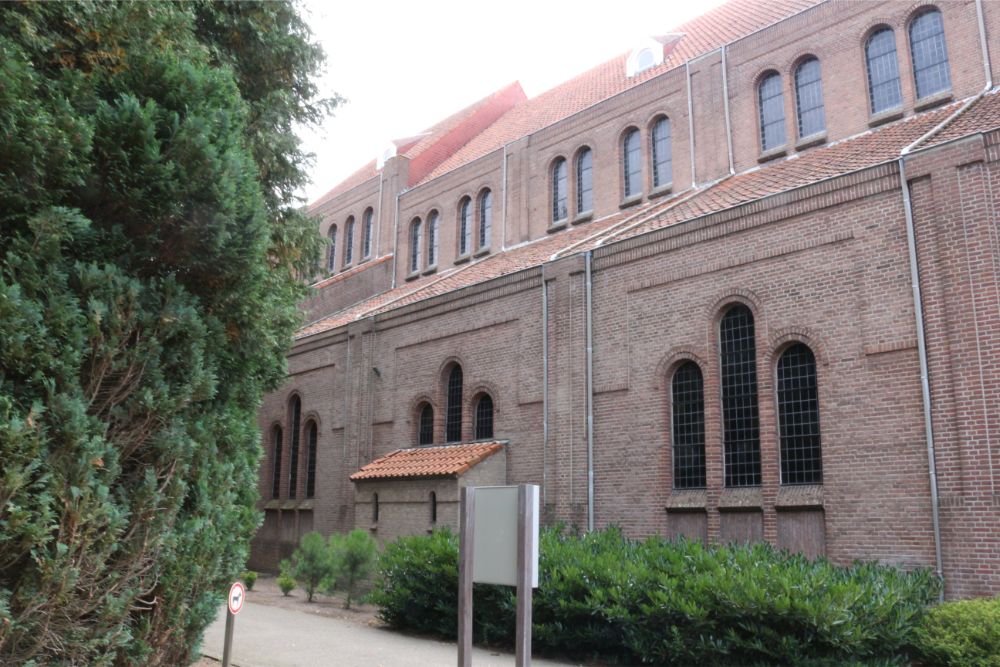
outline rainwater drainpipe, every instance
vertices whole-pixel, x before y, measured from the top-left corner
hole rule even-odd
[[[689,135],[690,151],[691,183],[693,188],[697,186],[695,151],[694,122],[693,119],[693,106],[692,91],[690,71],[690,61],[685,61],[685,68],[688,104]]]
[[[380,253],[380,244],[382,221],[382,200],[383,190],[384,170],[379,170],[379,177],[378,202],[378,216],[376,224],[375,236],[375,256],[378,257]]]
[[[395,200],[394,225],[393,244],[393,262],[392,285],[392,289],[396,288],[397,278],[397,270],[398,240],[399,212],[399,202],[401,193],[397,193]]]
[[[548,417],[549,397],[548,374],[549,367],[548,358],[548,303],[547,284],[543,274],[542,281],[542,343],[543,399],[543,467],[542,490],[542,509],[544,513],[547,496],[547,448],[549,437],[549,426]]]
[[[919,361],[920,365],[922,397],[931,493],[932,519],[935,544],[936,573],[940,580],[944,581],[940,521],[939,496],[931,406],[928,363],[918,261],[917,256],[912,202],[905,170],[905,159],[915,148],[935,135],[993,88],[989,54],[986,39],[982,0],[976,0],[977,13],[986,82],[983,90],[925,134],[902,150],[898,159],[900,183],[903,198],[911,279],[914,303]],[[939,598],[944,599],[943,586]]]
[[[588,250],[585,255],[585,300],[586,322],[586,422],[587,444],[588,505],[588,532],[592,532],[594,528],[594,467],[593,452],[594,430],[593,405],[593,328],[592,269],[592,251]]]
[[[508,216],[507,209],[508,208],[507,193],[508,188],[507,183],[507,176],[508,172],[507,161],[507,146],[510,144],[504,144],[503,148],[502,169],[502,201],[503,205],[502,224],[502,229],[501,250],[506,250],[507,226],[507,220]]]
[[[721,46],[721,60],[722,74],[723,92],[724,112],[726,127],[729,171],[730,176],[735,174],[733,146],[729,99],[727,68],[727,45]]]

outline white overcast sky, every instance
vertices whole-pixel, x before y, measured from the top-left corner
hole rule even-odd
[[[328,56],[326,71],[320,82],[322,94],[338,93],[349,100],[317,131],[301,131],[306,150],[315,154],[311,185],[302,194],[311,202],[371,159],[392,139],[410,136],[513,81],[519,81],[530,98],[596,65],[630,49],[642,37],[662,34],[724,2],[720,0],[636,0],[589,2],[557,0],[508,0],[488,3],[471,0],[347,0],[303,0],[302,11]]]

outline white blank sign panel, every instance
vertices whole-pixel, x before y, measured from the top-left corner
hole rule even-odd
[[[516,486],[498,487],[475,487],[473,543],[473,582],[516,586],[518,534],[517,498],[518,490]],[[533,508],[533,521],[530,529],[535,537],[532,557],[527,565],[531,570],[532,587],[538,587],[538,552],[539,502],[537,486],[530,486],[527,500]]]

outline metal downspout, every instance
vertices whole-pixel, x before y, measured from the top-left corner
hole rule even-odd
[[[375,256],[380,258],[381,254],[380,239],[381,241],[382,214],[382,199],[383,191],[384,171],[379,171],[379,178],[378,201],[378,214],[375,233]]]
[[[690,162],[691,170],[691,180],[692,188],[695,188],[697,184],[696,171],[695,146],[692,89],[691,85],[690,70],[690,60],[685,63],[686,84],[687,88],[688,106]]]
[[[508,191],[507,178],[508,174],[507,157],[507,148],[508,144],[504,144],[503,148],[502,169],[502,201],[503,205],[502,224],[502,229],[501,250],[506,250],[508,209],[507,193]]]
[[[594,469],[593,452],[594,430],[593,407],[593,321],[592,312],[593,308],[592,289],[592,251],[587,251],[585,255],[585,299],[586,321],[586,410],[588,497],[588,532],[592,532],[594,528]]]
[[[729,174],[734,175],[735,171],[730,109],[728,87],[727,64],[727,45],[721,46],[721,60],[723,91],[724,113],[726,126],[727,144],[729,167]]]
[[[393,244],[393,264],[392,289],[396,288],[397,280],[397,269],[398,241],[399,205],[399,200],[401,195],[398,192],[395,198],[394,227]]]
[[[543,274],[542,285],[542,343],[543,399],[543,447],[542,510],[544,512],[547,496],[547,447],[549,439],[549,423],[548,418],[549,398],[548,375],[549,368],[548,359],[548,303],[547,284]]]

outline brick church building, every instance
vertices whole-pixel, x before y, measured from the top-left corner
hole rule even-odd
[[[529,100],[514,83],[391,148],[310,206],[330,247],[288,361],[288,380],[259,410],[264,450],[259,487],[265,520],[253,543],[251,566],[272,570],[306,531],[370,530],[380,541],[456,523],[458,490],[465,485],[532,483],[540,485],[544,520],[594,529],[616,523],[630,536],[681,535],[711,543],[760,539],[840,563],[864,559],[940,570],[952,597],[1000,593],[1000,95],[993,90],[1000,49],[1000,4],[980,1],[733,0],[697,19],[631,46],[630,51]]]

